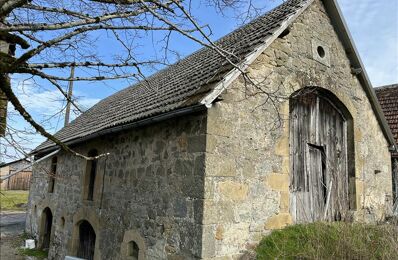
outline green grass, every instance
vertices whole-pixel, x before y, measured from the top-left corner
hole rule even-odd
[[[12,247],[16,248],[17,251],[19,255],[36,257],[34,258],[37,259],[44,259],[48,257],[48,251],[43,250],[39,249],[30,249],[22,248],[21,245],[22,247],[25,243],[25,240],[28,239],[32,239],[33,237],[28,234],[25,231],[23,234],[16,236],[12,243]]]
[[[13,211],[22,211],[26,210],[26,205],[28,201],[28,197],[29,191],[15,190],[9,190],[5,191],[1,190],[0,193],[0,211],[12,210]]]
[[[18,250],[21,255],[37,257],[35,258],[40,259],[44,259],[48,257],[48,252],[43,250],[37,249],[29,249],[19,248]]]
[[[355,224],[337,222],[333,223],[315,223],[303,225],[293,225],[281,230],[274,231],[262,240],[256,250],[257,255],[257,259],[398,259],[398,226],[390,225],[370,225],[355,223]]]

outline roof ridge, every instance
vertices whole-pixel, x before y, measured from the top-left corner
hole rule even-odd
[[[373,88],[377,91],[377,90],[390,89],[396,89],[394,88],[398,89],[398,83],[394,83],[396,84],[391,84],[377,87]]]
[[[195,51],[189,54],[183,58],[155,72],[144,79],[124,88],[101,100],[100,102],[119,93],[127,89],[136,87],[144,83],[144,82],[154,78],[160,74],[165,72],[165,71],[173,69],[173,67],[179,65],[184,62],[201,52],[208,50],[213,50],[208,47],[204,46]],[[230,32],[222,36],[218,39],[211,42],[216,44],[221,42],[230,36],[237,33],[237,32],[241,31],[245,28],[249,27],[255,23],[268,15],[277,9],[281,9],[285,6],[287,6],[293,2],[302,3],[301,7],[310,0],[288,0],[270,10],[269,10],[263,14],[256,17],[246,24],[241,25],[234,29]]]

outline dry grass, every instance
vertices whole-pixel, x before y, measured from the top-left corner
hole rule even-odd
[[[333,222],[335,223],[316,223],[290,226],[284,229],[273,232],[262,240],[256,250],[257,254],[257,259],[398,259],[398,226],[394,225],[370,225],[354,223]]]

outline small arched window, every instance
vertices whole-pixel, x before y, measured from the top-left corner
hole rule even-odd
[[[134,230],[129,230],[124,233],[123,241],[121,245],[121,254],[123,259],[130,260],[138,260],[147,259],[146,254],[146,250],[145,241],[138,231]]]
[[[54,192],[55,182],[55,178],[57,167],[57,156],[53,157],[51,163],[51,167],[49,177],[49,182],[48,191],[49,193],[53,193]]]
[[[97,159],[93,159],[95,160],[88,160],[87,163],[86,171],[85,176],[85,182],[84,189],[85,199],[89,200],[93,200],[94,196],[95,181],[96,177],[97,169]],[[89,157],[94,157],[98,156],[98,154],[97,150],[93,149],[88,154]]]
[[[128,255],[131,259],[138,260],[139,252],[139,248],[136,242],[134,241],[130,241],[128,244],[128,249],[127,247],[128,251]]]

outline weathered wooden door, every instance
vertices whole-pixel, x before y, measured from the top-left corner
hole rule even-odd
[[[321,220],[340,220],[349,209],[348,186],[347,153],[347,123],[343,115],[333,102],[312,88],[305,93],[291,98],[290,115],[290,138],[292,167],[291,182],[291,213],[297,223],[310,222]]]

